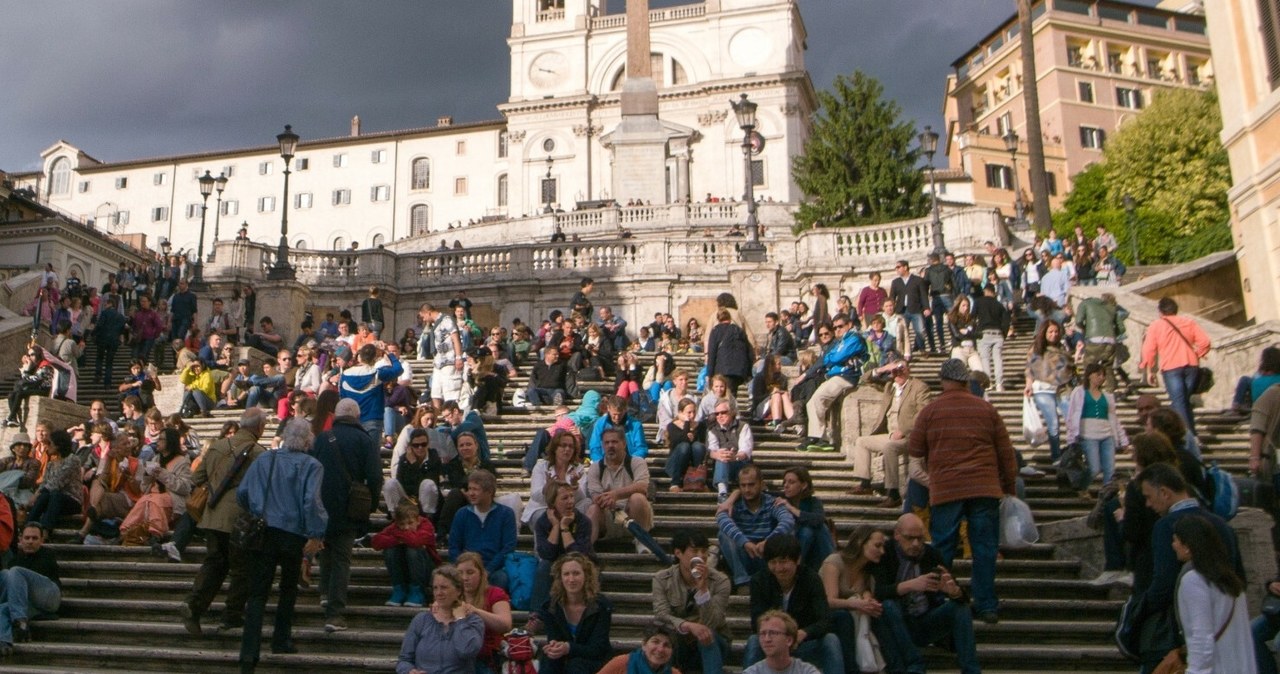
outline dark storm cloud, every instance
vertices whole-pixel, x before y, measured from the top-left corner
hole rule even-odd
[[[0,101],[0,169],[37,169],[40,151],[63,138],[102,161],[270,144],[285,122],[308,138],[345,135],[352,115],[360,115],[366,131],[430,126],[443,114],[462,122],[500,118],[495,106],[505,101],[509,89],[508,36],[512,11],[510,0],[219,0],[212,2],[164,0],[0,0],[0,39],[6,95]],[[860,69],[883,81],[888,96],[900,102],[908,119],[940,125],[944,80],[951,62],[1015,11],[1015,0],[801,0],[800,7],[808,33],[807,63],[816,88],[828,88],[835,76]],[[690,3],[680,0],[650,0],[653,7]],[[611,11],[622,11],[623,1],[611,0]]]

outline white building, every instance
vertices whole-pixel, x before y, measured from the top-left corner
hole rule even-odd
[[[605,0],[513,0],[510,98],[498,107],[506,120],[454,124],[448,117],[429,127],[363,134],[355,118],[350,136],[324,139],[303,138],[291,167],[288,212],[290,245],[300,249],[337,249],[374,246],[413,236],[427,237],[407,247],[425,249],[442,237],[467,239],[450,227],[539,213],[547,206],[573,211],[578,202],[613,199],[626,203],[626,194],[612,194],[612,152],[602,140],[621,120],[619,95],[626,56],[626,15],[608,13]],[[743,92],[759,105],[757,130],[767,143],[752,165],[757,197],[786,202],[799,201],[800,194],[790,177],[790,157],[801,151],[816,102],[804,61],[805,31],[796,0],[709,0],[650,12],[652,64],[659,92],[660,118],[669,131],[665,178],[667,203],[742,196],[744,178],[742,136],[728,102]],[[228,177],[224,193],[209,198],[204,249],[211,251],[216,220],[219,240],[231,239],[245,222],[250,240],[273,244],[279,240],[284,168],[277,146],[260,144],[282,129],[265,129],[249,146],[229,151],[102,162],[69,142],[59,140],[42,154],[42,171],[12,175],[18,186],[32,188],[44,202],[114,235],[143,235],[149,247],[167,239],[175,249],[196,250],[200,233],[201,201],[197,178],[205,172]],[[521,239],[521,227],[511,227],[512,240]]]

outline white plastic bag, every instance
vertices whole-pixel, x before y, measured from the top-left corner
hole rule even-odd
[[[1023,501],[1013,496],[1005,496],[1001,502],[1000,511],[1000,546],[1007,548],[1025,548],[1039,541],[1039,534],[1029,506]]]
[[[1023,401],[1022,416],[1022,427],[1024,440],[1033,448],[1046,443],[1048,439],[1048,433],[1043,420],[1031,396],[1026,396]]]

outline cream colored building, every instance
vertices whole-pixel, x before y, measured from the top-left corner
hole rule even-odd
[[[1206,4],[1210,40],[1219,72],[1218,91],[1224,126],[1221,138],[1228,152],[1234,183],[1228,195],[1235,244],[1248,316],[1258,322],[1280,319],[1280,0],[1214,0]]]
[[[510,37],[510,97],[498,107],[505,119],[455,124],[449,117],[419,129],[363,133],[356,118],[348,136],[314,139],[305,128],[293,129],[303,137],[291,168],[288,220],[291,247],[328,250],[375,246],[417,236],[408,248],[434,248],[440,239],[469,241],[461,228],[539,213],[549,206],[571,212],[579,202],[614,199],[625,205],[629,195],[612,193],[614,167],[607,137],[620,121],[619,94],[626,55],[627,16],[607,13],[604,0],[512,0],[514,9]],[[729,103],[743,92],[758,104],[759,129],[767,144],[751,165],[758,198],[794,203],[802,196],[790,177],[789,158],[801,150],[816,101],[804,60],[806,31],[796,0],[710,0],[650,11],[651,58],[659,95],[660,118],[668,134],[664,176],[666,203],[742,197],[744,180],[742,137]],[[245,222],[250,240],[274,245],[279,239],[283,192],[283,163],[273,139],[283,128],[263,128],[260,138],[246,139],[245,147],[221,152],[101,162],[71,142],[59,141],[42,153],[42,171],[14,175],[18,187],[33,188],[45,203],[113,235],[142,234],[151,248],[168,239],[176,249],[196,250],[200,231],[201,199],[196,178],[206,171],[229,176],[220,206],[215,195],[209,198],[204,249],[211,251],[216,219],[219,239],[228,241]],[[516,226],[505,228],[513,241],[551,234]]]
[[[1176,87],[1208,87],[1215,81],[1215,69],[1205,31],[1205,19],[1188,0],[1167,0],[1157,8],[1110,0],[1042,0],[1033,6],[1035,51],[1042,134],[1052,207],[1058,208],[1071,188],[1072,177],[1100,158],[1108,137],[1147,106],[1158,90]],[[1015,15],[996,28],[951,65],[955,69],[946,82],[944,151],[952,167],[961,169],[972,181],[973,204],[998,208],[1011,216],[1014,211],[1014,161],[1002,138],[1010,128],[1021,138],[1016,154],[1017,183],[1029,213],[1032,200],[1026,150],[1027,127],[1024,110],[1019,25]]]

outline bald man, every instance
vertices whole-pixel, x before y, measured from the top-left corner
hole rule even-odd
[[[969,608],[967,595],[944,565],[941,554],[925,541],[925,526],[918,516],[908,512],[896,521],[893,544],[887,545],[883,558],[868,568],[875,579],[875,593],[883,608],[881,619],[883,629],[892,631],[891,640],[899,647],[884,649],[888,671],[925,671],[924,647],[941,641],[950,636],[955,648],[958,666],[963,674],[979,674],[981,670],[977,659],[972,614]],[[890,662],[900,657],[902,662]]]

